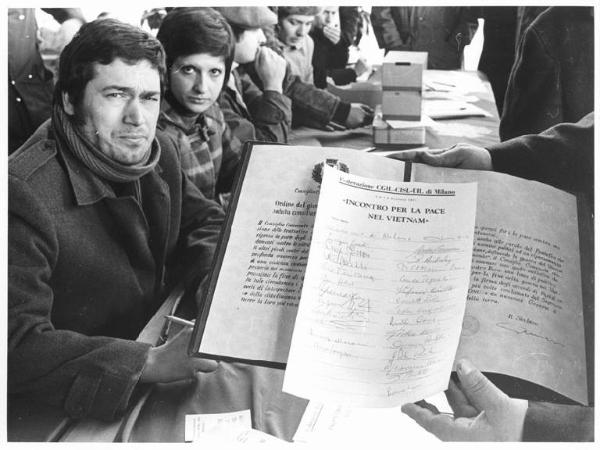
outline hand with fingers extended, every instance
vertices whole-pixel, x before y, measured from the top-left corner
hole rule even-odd
[[[444,441],[518,441],[522,440],[523,427],[528,404],[526,400],[512,399],[501,391],[467,360],[459,360],[457,366],[458,384],[451,380],[446,394],[448,401],[454,412],[454,417],[440,413],[435,406],[423,401],[416,404],[404,404],[401,410],[425,429]]]
[[[212,372],[218,368],[218,362],[211,360],[202,359],[188,356],[187,350],[192,331],[192,327],[185,327],[165,344],[150,349],[140,379],[141,382],[147,383],[168,382],[191,378],[198,372]]]
[[[440,150],[411,150],[403,151],[399,156],[400,159],[413,161],[415,162],[428,164],[434,166],[482,170],[493,170],[491,155],[487,149],[469,144],[459,143],[449,148]]]
[[[364,104],[358,103],[352,103],[350,109],[348,116],[344,125],[348,128],[351,129],[363,126],[369,125],[373,122],[374,110],[370,107]]]

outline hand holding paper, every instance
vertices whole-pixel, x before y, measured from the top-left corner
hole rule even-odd
[[[402,411],[413,419],[424,428],[444,441],[521,441],[525,416],[528,404],[526,400],[514,399],[510,398],[494,385],[478,370],[468,360],[461,360],[457,365],[457,371],[460,383],[456,384],[452,381],[447,392],[448,400],[455,413],[455,418],[433,412],[432,408],[424,407],[413,404],[407,404],[402,407]]]

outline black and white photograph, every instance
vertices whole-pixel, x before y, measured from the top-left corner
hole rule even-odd
[[[35,444],[186,443],[217,449],[264,448],[397,449],[404,445],[442,447],[446,442],[567,443],[595,442],[595,197],[594,117],[596,40],[595,3],[453,1],[349,5],[179,2],[170,4],[107,2],[8,2],[0,6],[5,24],[0,42],[8,87],[3,90],[0,141],[8,147],[5,170],[6,308],[0,316],[6,329],[0,441],[10,447]]]

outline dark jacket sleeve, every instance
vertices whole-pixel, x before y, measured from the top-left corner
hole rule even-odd
[[[291,98],[293,111],[292,116],[294,126],[304,125],[318,127],[322,127],[333,121],[341,124],[345,123],[350,111],[350,104],[342,101],[336,96],[311,84],[303,82],[297,76],[289,74],[284,83],[284,93]]]
[[[167,263],[169,272],[176,275],[180,281],[183,273],[183,281],[187,287],[194,286],[210,272],[218,239],[224,219],[224,211],[217,202],[207,199],[197,187],[182,171],[172,138],[163,133],[157,134],[163,152],[172,152],[173,158],[170,162],[173,166],[164,171],[175,174],[181,184],[181,194],[180,198],[181,212],[177,249],[169,257]]]
[[[526,413],[523,432],[523,441],[551,441],[555,442],[594,441],[594,408],[575,405],[565,405],[536,402],[529,402],[529,406]]]
[[[262,91],[253,81],[250,76],[244,74],[240,79],[242,90],[243,99],[247,106],[256,130],[256,139],[271,142],[281,142],[286,143],[287,141],[292,120],[291,104],[291,100],[282,93],[268,90]]]
[[[359,36],[361,19],[362,21],[361,13],[358,7],[341,6],[338,8],[340,21],[340,27],[342,34],[342,39],[345,43],[346,47],[356,44],[357,39]]]
[[[392,7],[372,7],[371,12],[371,21],[373,29],[379,48],[386,49],[391,49],[400,47],[404,44],[398,30],[398,26],[395,21]]]
[[[288,63],[286,69],[286,73],[283,85],[283,93],[292,101],[292,114],[293,126],[306,125],[320,127],[327,125],[331,121],[335,121],[344,124],[350,111],[350,104],[343,102],[336,96],[322,89],[317,88],[312,84],[301,81],[299,77],[292,74]],[[243,67],[259,89],[261,88],[261,83],[251,65],[247,65]]]
[[[246,112],[243,105],[238,104],[235,92],[228,87],[224,88],[219,98],[219,105],[233,136],[239,140],[242,145],[249,140],[259,140],[263,141],[287,143],[292,118],[291,101],[286,95],[273,91],[263,91],[259,88],[245,71],[243,67],[238,67],[236,77],[239,82],[239,89],[247,110]]]
[[[77,418],[87,416],[109,420],[122,413],[126,407],[143,369],[149,345],[133,341],[104,337],[92,337],[64,329],[55,329],[50,319],[55,298],[50,282],[59,251],[55,224],[45,206],[41,204],[25,182],[16,176],[9,175],[8,275],[8,393],[41,392],[47,402],[64,408],[68,415]]]
[[[594,112],[588,114],[576,123],[563,123],[555,126],[539,134],[525,135],[489,147],[494,170],[525,178],[532,179],[569,191],[584,192],[593,200],[594,160]]]
[[[331,77],[336,85],[345,85],[350,83],[356,81],[356,72],[351,68],[346,68],[349,56],[348,43],[344,35],[337,44],[334,44],[325,37],[321,28],[315,28],[311,32],[315,47],[314,48],[312,63],[313,67],[313,78],[315,86],[322,89],[327,88],[327,76]]]
[[[532,30],[525,34],[519,45],[516,58],[512,68],[507,87],[499,131],[502,141],[526,134],[538,133],[553,124],[563,122],[561,116],[547,117],[545,113],[553,110],[557,113],[561,111],[560,79],[559,66],[543,43],[538,34]]]
[[[340,69],[330,69],[327,74],[329,76],[333,79],[335,84],[339,86],[343,86],[356,81],[357,76],[355,71],[351,68],[344,68]]]

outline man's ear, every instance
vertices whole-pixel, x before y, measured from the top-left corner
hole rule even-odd
[[[68,93],[63,91],[61,94],[63,107],[66,113],[71,116],[75,114],[74,106],[71,101]]]

